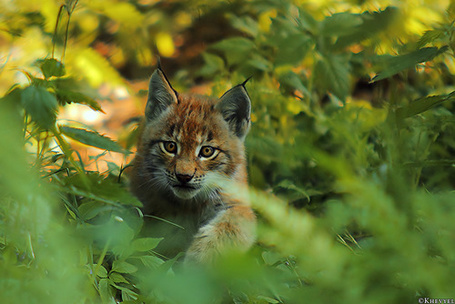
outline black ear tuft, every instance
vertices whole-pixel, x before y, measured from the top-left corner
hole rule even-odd
[[[151,121],[155,119],[165,110],[171,105],[178,102],[177,93],[172,87],[170,83],[163,72],[159,66],[158,68],[152,75],[149,84],[149,90],[145,114],[147,121]]]
[[[228,123],[231,129],[237,136],[243,140],[247,134],[249,130],[250,124],[251,102],[245,87],[245,83],[249,80],[248,78],[245,82],[232,88],[222,95],[218,104],[217,103],[217,108],[221,112],[223,117]]]

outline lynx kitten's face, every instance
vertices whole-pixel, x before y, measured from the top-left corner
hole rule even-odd
[[[148,145],[148,150],[144,156],[147,169],[150,173],[150,177],[156,187],[172,192],[176,197],[183,199],[190,199],[196,196],[211,198],[216,194],[218,184],[235,173],[239,158],[243,158],[242,148],[243,144],[235,135],[230,132],[228,123],[224,120],[221,113],[215,108],[216,100],[188,98],[180,98],[179,103],[171,105],[156,123],[152,124],[144,133],[147,137]]]
[[[246,183],[244,148],[243,142],[250,125],[250,101],[243,84],[237,86],[228,91],[219,99],[211,99],[207,97],[180,95],[175,92],[162,71],[158,69],[152,76],[150,83],[148,100],[145,112],[146,120],[138,152],[141,159],[137,163],[144,167],[139,169],[142,181],[137,187],[147,191],[159,191],[165,195],[184,200],[194,199],[206,199],[213,200],[217,198],[219,189],[229,181]]]

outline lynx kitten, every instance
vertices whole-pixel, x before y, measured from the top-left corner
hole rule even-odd
[[[234,194],[247,187],[247,179],[244,140],[250,126],[251,103],[244,84],[235,86],[218,99],[199,96],[178,94],[172,87],[162,70],[158,68],[151,77],[145,115],[131,174],[131,190],[144,204],[144,213],[152,216],[149,233],[156,236],[163,236],[164,240],[160,244],[158,251],[169,257],[181,251],[185,251],[185,262],[208,263],[227,248],[246,250],[253,244],[255,237],[255,216],[246,199]],[[157,220],[161,218],[168,221]]]

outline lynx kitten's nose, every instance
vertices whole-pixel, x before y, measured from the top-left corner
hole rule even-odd
[[[179,182],[183,184],[185,184],[189,182],[191,180],[193,176],[192,175],[182,174],[176,174],[176,176]]]

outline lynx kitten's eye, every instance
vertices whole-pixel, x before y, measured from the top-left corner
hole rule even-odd
[[[160,142],[160,146],[163,152],[174,155],[177,153],[177,145],[175,142],[167,141],[165,142]]]
[[[199,154],[200,157],[209,158],[213,158],[218,154],[218,150],[212,147],[208,146],[203,146],[200,151]]]

